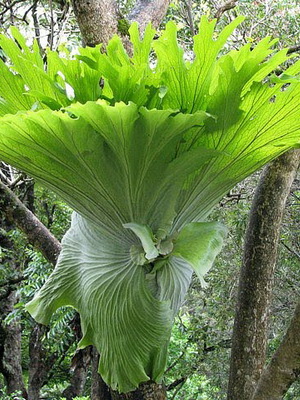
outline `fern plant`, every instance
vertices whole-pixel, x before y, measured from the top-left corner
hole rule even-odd
[[[218,57],[229,36],[243,18],[237,18],[215,38],[214,33],[215,22],[202,17],[199,34],[194,37],[194,60],[186,61],[176,39],[176,26],[170,21],[157,41],[153,39],[155,33],[149,25],[142,40],[139,36],[137,24],[130,27],[133,56],[128,56],[119,37],[112,38],[104,55],[98,48],[80,48],[76,56],[48,51],[46,67],[39,54],[36,42],[31,49],[17,30],[12,27],[13,40],[1,35],[0,45],[10,63],[0,62],[0,158],[24,171],[58,193],[74,210],[71,227],[62,240],[62,250],[56,268],[46,283],[27,306],[28,311],[41,323],[47,324],[55,310],[62,306],[72,306],[80,313],[83,335],[80,346],[95,345],[101,355],[99,371],[109,386],[122,392],[130,391],[148,379],[161,380],[165,368],[169,338],[173,320],[184,298],[194,270],[201,281],[221,249],[227,228],[216,222],[206,222],[206,217],[224,194],[237,183],[266,163],[300,142],[299,79],[300,61],[293,64],[280,76],[272,76],[272,71],[290,58],[285,50],[273,52],[274,39],[265,38],[252,49],[250,44]]]

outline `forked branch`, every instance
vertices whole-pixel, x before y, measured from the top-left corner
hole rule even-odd
[[[36,248],[41,251],[44,256],[51,264],[55,264],[61,249],[60,243],[41,222],[18,198],[11,190],[0,181],[0,205],[1,211],[5,213],[7,219],[14,222],[26,235],[30,243]]]

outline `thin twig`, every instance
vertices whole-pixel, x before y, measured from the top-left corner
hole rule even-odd
[[[282,241],[281,242],[281,243],[289,252],[295,256],[300,259],[300,254],[296,251],[293,249],[292,249],[286,244]]]
[[[196,35],[195,34],[195,31],[193,19],[192,12],[191,0],[183,0],[184,3],[186,7],[188,20],[189,25],[192,36]]]
[[[0,13],[0,15],[4,15],[9,9],[12,17],[13,13],[13,12],[12,8],[17,4],[23,2],[23,0],[16,0],[12,2],[0,2],[0,6],[4,8],[3,9]]]
[[[19,276],[15,278],[10,278],[5,281],[6,282],[0,283],[0,288],[7,286],[11,286],[21,282],[27,279],[28,279],[28,277],[23,275],[21,276]]]
[[[32,9],[32,16],[34,24],[35,36],[36,39],[39,47],[40,53],[42,56],[43,54],[43,48],[41,44],[40,39],[41,36],[39,23],[37,15],[37,6],[38,0],[35,0]]]
[[[236,7],[237,5],[238,0],[231,0],[233,1],[229,1],[217,9],[217,10],[214,16],[217,20],[219,20],[223,14],[227,11]]]
[[[172,400],[174,400],[180,390],[181,390],[185,383],[187,378],[184,379],[186,380],[184,380],[179,384],[178,385],[171,399]]]
[[[48,44],[51,50],[53,49],[54,33],[54,21],[53,8],[53,4],[52,0],[49,1],[50,5],[50,33],[48,37]]]
[[[26,18],[27,18],[27,16],[32,9],[33,7],[34,9],[34,4],[32,4],[25,12],[22,18],[22,22],[23,20],[26,24],[27,22],[27,26],[29,24]]]
[[[57,30],[56,37],[57,37],[55,46],[54,46],[53,50],[57,50],[57,49],[60,44],[61,39],[61,35],[64,31],[66,25],[70,16],[70,8],[69,3],[65,3],[64,8],[61,15],[57,20],[58,29]]]
[[[300,43],[299,43],[295,45],[290,47],[287,52],[287,54],[290,54],[296,52],[300,52]]]
[[[182,352],[178,358],[165,370],[165,374],[169,372],[170,370],[176,366],[176,365],[180,360],[181,359],[182,359],[185,354],[185,351],[182,351]]]
[[[187,379],[187,377],[182,377],[180,378],[175,380],[175,381],[168,385],[166,390],[168,391],[172,390],[176,387],[177,387],[182,384],[184,384]]]

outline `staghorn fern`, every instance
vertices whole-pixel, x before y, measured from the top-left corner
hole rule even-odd
[[[137,25],[131,25],[130,33],[134,51],[132,58],[127,55],[119,38],[115,37],[109,42],[106,55],[100,52],[98,47],[80,49],[75,59],[66,54],[64,58],[49,50],[45,69],[36,42],[31,50],[15,27],[11,30],[14,40],[1,36],[0,44],[10,62],[9,66],[0,61],[0,158],[25,171],[59,194],[74,210],[71,227],[62,241],[62,250],[56,268],[46,283],[27,306],[28,311],[41,323],[47,324],[56,308],[68,305],[78,310],[81,316],[83,336],[79,346],[95,345],[101,354],[99,371],[109,386],[122,392],[130,391],[147,379],[160,380],[165,368],[169,338],[173,320],[184,298],[194,270],[201,281],[221,249],[227,228],[216,222],[205,222],[205,218],[225,193],[237,183],[269,161],[300,143],[300,85],[299,81],[300,61],[289,67],[281,77],[272,77],[272,71],[289,59],[286,49],[275,53],[271,48],[276,41],[265,38],[253,49],[248,45],[218,57],[227,39],[243,18],[237,18],[213,40],[215,22],[202,17],[200,32],[194,39],[194,61],[184,61],[183,52],[176,42],[176,26],[170,22],[158,40],[153,40],[154,32],[148,25],[143,40],[139,38]],[[153,50],[157,64],[149,61]]]

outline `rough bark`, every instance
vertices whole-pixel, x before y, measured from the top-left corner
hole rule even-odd
[[[92,380],[91,387],[91,400],[112,400],[109,387],[106,384],[98,372],[99,357],[100,357],[95,347],[93,347],[92,356],[92,377],[91,375]]]
[[[279,347],[272,358],[271,362],[264,370],[258,384],[254,395],[251,400],[281,400],[293,382],[300,378],[300,309],[300,301],[296,308],[295,312],[288,329]]]
[[[97,44],[102,43],[106,44],[109,40],[117,31],[119,14],[118,14],[116,2],[113,0],[91,0],[87,1],[83,0],[72,0],[73,9],[81,32],[84,45],[89,46],[94,46]]]
[[[166,400],[166,389],[164,385],[160,384],[150,381],[138,385],[140,386],[137,390],[124,394],[120,394],[117,392],[111,391],[111,399],[114,400]]]
[[[277,255],[277,250],[280,234],[280,228],[285,205],[300,159],[300,150],[293,150],[286,153],[267,166],[264,171],[254,197],[245,239],[243,260],[240,277],[237,307],[233,333],[232,350],[228,391],[228,400],[250,400],[265,364],[267,340],[269,309],[273,285],[273,278]]]
[[[82,350],[77,351],[73,357],[71,369],[72,369],[72,373],[70,381],[70,385],[63,391],[62,396],[66,398],[66,400],[70,400],[74,398],[83,394],[84,387],[86,382],[88,369],[90,365],[91,351],[91,346],[90,346]]]
[[[49,355],[47,349],[44,345],[44,337],[48,330],[48,327],[36,323],[31,333],[29,343],[29,366],[28,395],[28,400],[39,400],[41,388],[48,382],[51,375],[51,371],[55,363],[60,363],[64,357],[55,352]],[[70,385],[66,388],[62,394],[68,400],[82,395],[87,376],[91,355],[91,347],[76,351],[72,361],[70,379]],[[80,321],[79,314],[75,314],[75,318],[72,322],[72,327],[80,332]],[[65,354],[68,351],[73,339],[71,339],[64,344],[64,348],[61,354]],[[76,343],[79,339],[75,336]]]
[[[7,393],[11,394],[16,392],[20,392],[24,398],[27,398],[27,394],[23,380],[21,362],[21,326],[19,321],[14,321],[7,325],[3,321],[8,314],[13,311],[15,303],[18,301],[15,290],[9,294],[9,296],[0,302],[1,311],[0,332],[0,371],[3,375],[5,380]]]
[[[62,394],[66,399],[66,400],[70,400],[77,396],[82,396],[87,378],[88,370],[91,364],[92,352],[93,349],[91,345],[83,349],[77,350],[72,359],[71,368],[71,374],[70,385],[64,390]],[[78,313],[76,313],[72,322],[72,328],[75,334],[76,343],[77,341],[78,343],[82,336],[82,333],[80,323],[80,317]]]
[[[71,368],[73,372],[71,376],[70,385],[63,391],[62,396],[69,400],[73,399],[74,397],[81,396],[83,392],[87,376],[88,367],[90,366],[91,350],[90,346],[82,350],[77,351],[74,356],[72,360],[72,364]]]
[[[170,0],[138,0],[128,16],[128,20],[131,22],[135,21],[139,23],[140,30],[143,32],[147,24],[148,24],[150,21],[153,27],[157,28],[160,24],[165,15],[170,2]]]
[[[14,306],[19,300],[16,290],[16,285],[20,280],[20,266],[18,261],[15,256],[16,252],[14,243],[6,232],[12,231],[13,227],[4,217],[1,211],[0,216],[0,227],[2,230],[0,240],[0,246],[7,250],[5,258],[0,259],[2,266],[4,266],[12,277],[8,277],[7,281],[1,285],[0,308],[1,312],[0,319],[0,371],[5,379],[7,393],[11,394],[15,392],[20,392],[27,399],[27,394],[23,380],[21,362],[21,327],[20,322],[16,319],[8,324],[5,322],[5,318],[14,310]]]
[[[38,324],[36,324],[31,332],[29,343],[29,369],[28,392],[28,400],[40,400],[40,391],[45,382],[47,376],[49,372],[53,365],[53,361],[52,363],[47,362],[46,353],[45,349],[43,345],[43,340],[44,336],[47,331],[48,327]]]
[[[8,221],[12,222],[25,233],[30,243],[37,249],[41,251],[44,256],[50,263],[55,264],[59,253],[61,249],[61,246],[59,242],[39,220],[18,198],[11,190],[0,181],[0,209],[5,215]]]
[[[116,1],[112,0],[92,0],[88,1],[80,0],[72,0],[73,9],[82,35],[84,45],[89,46],[94,46],[100,43],[106,45],[111,37],[118,32],[119,25],[119,21],[125,19],[118,10]],[[142,33],[147,25],[150,21],[154,27],[158,27],[165,15],[170,2],[170,0],[138,0],[126,18],[129,23],[138,22]],[[128,44],[123,31],[119,33],[124,35],[126,49]]]

